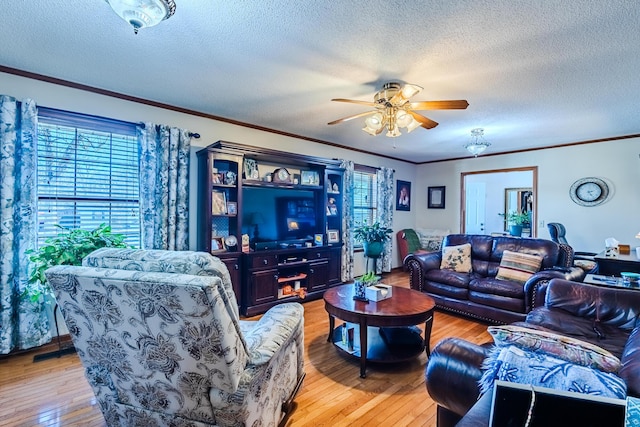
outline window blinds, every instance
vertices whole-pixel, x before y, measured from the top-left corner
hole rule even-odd
[[[113,232],[125,234],[127,244],[140,247],[139,176],[138,143],[134,124],[55,110],[39,109],[37,176],[38,206],[38,239],[40,245],[47,238],[60,233],[55,224],[68,228],[94,229],[103,223],[109,224]]]

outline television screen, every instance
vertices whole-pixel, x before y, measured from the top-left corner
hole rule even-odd
[[[281,220],[279,223],[279,235],[281,240],[292,239],[301,239],[312,238],[316,228],[316,213],[314,199],[311,197],[299,196],[297,197],[286,197],[278,198],[277,202],[278,210],[278,216]]]
[[[252,240],[257,225],[259,232],[259,241],[274,241],[313,238],[314,234],[320,232],[315,227],[321,227],[321,223],[316,218],[314,192],[309,190],[244,187],[243,192],[243,210],[242,214],[243,232],[249,235]]]

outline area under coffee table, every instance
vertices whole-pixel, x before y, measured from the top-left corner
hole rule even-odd
[[[329,289],[324,293],[325,308],[329,315],[329,335],[327,341],[333,343],[340,352],[360,359],[360,376],[365,379],[367,361],[390,363],[401,362],[417,357],[424,349],[429,356],[429,343],[433,320],[434,300],[423,293],[402,287],[393,287],[393,297],[384,300],[364,302],[353,300],[354,286],[350,284]],[[342,329],[345,325],[335,328],[335,318],[354,324],[354,350],[350,350],[347,345],[342,345]],[[412,332],[412,327],[424,323],[424,338]],[[383,334],[379,333],[382,328]]]

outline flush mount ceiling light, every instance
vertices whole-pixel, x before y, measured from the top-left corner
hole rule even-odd
[[[471,129],[471,141],[464,146],[468,151],[476,157],[487,149],[491,144],[485,140],[483,136],[485,130],[481,128]]]
[[[402,85],[397,82],[390,82],[383,85],[382,89],[374,95],[374,102],[344,99],[332,99],[332,101],[352,103],[374,107],[375,110],[365,112],[342,118],[328,123],[330,125],[341,123],[355,118],[367,116],[363,130],[370,135],[378,135],[386,128],[386,137],[396,137],[401,135],[400,128],[404,128],[409,132],[419,127],[430,129],[436,127],[438,123],[412,110],[420,110],[461,109],[466,109],[468,105],[467,100],[429,101],[409,102],[409,98],[417,94],[423,89],[419,86],[411,84]]]
[[[136,34],[140,28],[151,27],[170,17],[175,13],[176,5],[174,0],[105,0],[116,13],[120,17],[131,25],[132,25]]]

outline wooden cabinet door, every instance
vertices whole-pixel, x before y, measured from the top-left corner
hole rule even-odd
[[[240,305],[242,300],[241,289],[241,281],[240,258],[237,256],[233,256],[229,257],[219,257],[225,264],[229,271],[232,283],[233,288],[236,298],[238,305]]]
[[[337,247],[332,247],[329,252],[329,266],[327,276],[328,274],[328,282],[329,286],[334,286],[342,283],[342,273],[341,269],[342,251],[342,247],[341,246]]]
[[[329,262],[326,258],[322,260],[317,262],[310,263],[309,268],[309,272],[307,280],[308,292],[324,289],[328,287],[328,282]]]
[[[251,272],[250,276],[248,289],[250,296],[248,303],[248,305],[254,305],[277,300],[278,290],[278,271],[275,269],[267,269],[269,270],[255,271]]]

